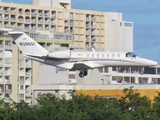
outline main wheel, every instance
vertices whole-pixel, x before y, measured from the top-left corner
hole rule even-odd
[[[84,72],[84,76],[87,76],[88,73],[86,69]]]
[[[79,77],[83,78],[84,76],[84,72],[80,72],[79,75]]]

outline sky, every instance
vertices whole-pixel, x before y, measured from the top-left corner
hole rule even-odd
[[[135,52],[138,56],[154,60],[158,62],[160,65],[160,0],[111,0],[71,0],[72,8],[77,9],[82,9],[99,11],[108,12],[121,12],[122,14],[122,20],[125,21],[133,22],[134,26],[133,30],[134,50],[134,54]],[[25,4],[32,4],[32,0],[2,0],[2,2],[9,2]]]

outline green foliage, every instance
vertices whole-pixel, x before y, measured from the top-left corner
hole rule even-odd
[[[133,89],[131,86],[129,89],[124,89],[124,97],[123,97],[117,101],[119,101],[120,108],[121,106],[122,111],[129,113],[132,117],[132,118],[142,120],[150,120],[150,114],[149,114],[151,111],[151,101],[148,97],[144,96],[140,96],[140,93],[138,93],[134,90]]]
[[[4,99],[0,100],[0,120],[138,120],[156,120],[160,119],[160,93],[158,92],[157,91],[157,95],[154,100],[151,108],[151,101],[148,97],[144,96],[142,96],[135,90],[131,87],[128,89],[124,89],[124,97],[117,99],[110,100],[99,96],[92,97],[88,95],[81,94],[75,95],[74,93],[70,92],[71,99],[66,100],[65,96],[57,97],[56,95],[50,94],[40,94],[38,98],[37,97],[38,104],[34,106],[30,106],[26,103],[23,101],[18,102],[20,103],[15,103],[15,102],[11,100],[10,104],[7,104]]]

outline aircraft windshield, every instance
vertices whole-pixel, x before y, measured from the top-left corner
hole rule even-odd
[[[136,57],[137,55],[132,52],[128,52],[127,54],[126,52],[126,57]]]

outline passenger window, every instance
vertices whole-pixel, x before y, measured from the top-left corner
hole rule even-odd
[[[112,57],[114,57],[114,54],[112,54]]]
[[[92,57],[94,57],[94,54],[92,54]]]
[[[97,54],[97,57],[99,57],[99,54]]]
[[[100,55],[103,57],[104,57],[104,54]]]
[[[108,57],[111,55],[107,54],[107,58]]]
[[[87,54],[87,57],[89,57],[89,54]]]
[[[117,54],[117,57],[120,57],[120,54]]]

